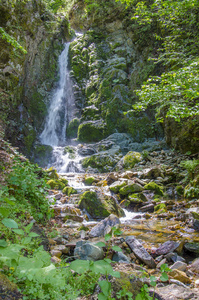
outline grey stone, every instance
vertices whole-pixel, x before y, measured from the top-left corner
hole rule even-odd
[[[114,254],[112,260],[120,263],[130,263],[130,261],[128,257],[124,254],[122,252],[118,252]]]
[[[104,255],[104,253],[102,249],[94,244],[90,242],[86,241],[80,241],[76,243],[76,246],[74,252],[74,256],[78,257],[79,259],[86,260],[92,260],[94,261],[103,259]]]
[[[109,228],[120,225],[120,221],[119,218],[112,214],[106,218],[98,223],[97,225],[92,228],[90,232],[90,236],[95,237],[104,236],[107,232],[108,229],[109,231]]]
[[[170,265],[170,269],[175,269],[185,272],[187,267],[187,264],[183,262],[179,261],[175,262],[171,267]]]
[[[176,249],[177,249],[180,244],[177,242],[172,241],[168,241],[163,244],[157,249],[156,250],[156,254],[159,255],[164,255],[170,252],[172,252]]]
[[[151,268],[156,268],[156,264],[153,258],[146,250],[136,238],[132,236],[130,236],[126,238],[126,242],[136,257],[147,265]]]
[[[154,204],[150,204],[143,206],[140,208],[141,212],[154,212]]]

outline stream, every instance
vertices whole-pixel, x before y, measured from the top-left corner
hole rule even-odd
[[[53,91],[47,117],[45,121],[44,129],[40,136],[41,143],[45,145],[49,145],[53,147],[52,157],[46,168],[52,167],[56,169],[60,176],[68,180],[68,185],[76,190],[76,193],[66,196],[59,192],[53,193],[49,197],[51,202],[55,195],[56,202],[51,206],[54,208],[56,216],[62,221],[68,213],[77,216],[71,220],[67,220],[62,227],[69,228],[79,227],[80,223],[90,228],[96,225],[99,221],[91,217],[86,210],[81,211],[78,207],[80,195],[86,191],[95,191],[114,198],[117,204],[119,203],[116,195],[110,191],[108,184],[97,184],[100,182],[105,182],[109,173],[88,174],[82,166],[81,162],[84,156],[79,154],[79,150],[82,146],[77,141],[67,139],[66,133],[66,129],[69,123],[75,116],[75,103],[73,91],[73,84],[70,75],[70,71],[68,65],[68,54],[70,43],[66,43],[62,52],[59,57],[59,81],[55,90]],[[132,235],[149,244],[156,247],[159,243],[163,243],[169,239],[175,240],[186,239],[191,241],[199,239],[197,233],[192,229],[187,227],[181,226],[177,219],[168,217],[164,214],[160,215],[155,218],[151,215],[139,210],[139,205],[132,209],[128,209],[123,205],[124,216],[120,218],[121,226],[124,236]],[[85,176],[95,176],[96,182],[89,186],[84,184]],[[139,178],[145,166],[141,164],[136,171]],[[73,153],[67,151],[66,146],[72,147]],[[151,180],[144,179],[141,184],[145,184]],[[128,176],[124,177],[121,173],[122,180],[127,180]],[[173,203],[175,211],[175,199],[170,199]],[[135,180],[133,173],[129,178]],[[158,163],[154,160],[151,165],[156,164]],[[117,145],[115,145],[114,151],[117,151]],[[158,153],[163,156],[163,152],[159,151]],[[165,152],[169,157],[170,153]],[[156,156],[159,154],[153,154]]]

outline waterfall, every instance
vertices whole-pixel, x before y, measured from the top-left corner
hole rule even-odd
[[[52,146],[52,147],[64,145],[66,142],[66,128],[69,122],[72,120],[75,108],[74,97],[72,87],[72,83],[69,74],[70,72],[68,66],[68,55],[69,47],[70,43],[66,43],[64,49],[59,57],[59,81],[57,87],[52,94],[51,101],[49,108],[47,117],[45,121],[44,129],[40,136],[41,143],[43,144]]]
[[[58,172],[64,173],[69,172],[84,172],[80,163],[80,158],[75,148],[75,153],[73,159],[71,159],[70,154],[65,152],[64,147],[68,142],[66,136],[66,129],[70,121],[74,118],[75,112],[75,102],[73,90],[72,85],[73,87],[72,81],[70,77],[70,71],[68,65],[68,55],[69,47],[70,43],[66,43],[64,49],[59,57],[59,81],[57,85],[52,94],[47,116],[45,122],[44,129],[40,136],[41,143],[45,145],[49,145],[53,147],[52,156],[47,166],[45,167],[50,167],[52,166],[56,168]],[[76,33],[77,38],[80,34]]]

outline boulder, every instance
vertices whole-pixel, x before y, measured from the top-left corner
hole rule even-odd
[[[123,181],[116,181],[109,186],[109,188],[112,192],[116,193],[119,192],[120,189],[126,185],[126,181],[122,180]]]
[[[0,295],[1,299],[8,300],[14,299],[15,300],[22,300],[23,298],[23,296],[19,291],[16,284],[10,281],[4,274],[0,273]]]
[[[184,299],[197,300],[199,299],[199,293],[197,289],[194,290],[189,288],[190,287],[184,287],[177,284],[169,284],[169,285],[161,287],[156,288],[156,290],[160,296],[161,296],[166,300],[180,300]]]
[[[130,263],[130,259],[124,254],[122,252],[118,252],[114,254],[112,258],[112,261],[115,261],[121,263]]]
[[[123,195],[127,195],[133,193],[141,192],[143,189],[143,187],[139,184],[132,181],[128,181],[128,184],[121,188],[120,187],[119,193]]]
[[[164,255],[170,252],[172,252],[178,248],[180,244],[180,243],[173,241],[166,241],[165,243],[160,246],[160,247],[156,249],[155,253],[157,254],[155,255]]]
[[[198,257],[199,257],[199,242],[188,242],[184,244],[184,248],[186,252],[187,251],[191,253],[192,253]]]
[[[104,258],[104,253],[102,249],[94,244],[88,241],[80,241],[76,243],[76,246],[74,252],[74,256],[75,256],[80,259],[85,260],[94,260],[92,261],[100,260]]]
[[[111,214],[110,216],[101,221],[95,226],[91,229],[90,234],[90,236],[95,237],[104,236],[110,228],[114,227],[115,226],[119,226],[120,224],[120,220],[116,216]]]
[[[139,260],[143,262],[151,268],[156,268],[156,264],[153,258],[146,250],[137,239],[133,236],[130,236],[125,239],[125,240],[127,244],[130,248],[134,254]]]
[[[108,196],[101,194],[98,196],[96,192],[90,191],[86,191],[81,195],[79,203],[79,207],[86,210],[92,218],[99,219],[103,219],[107,217],[111,214],[115,214],[119,217],[124,216],[124,212],[120,206],[112,196]]]
[[[141,161],[142,160],[142,156],[141,153],[132,151],[130,151],[124,156],[123,160],[123,164],[125,169],[132,169],[135,165],[137,163]]]
[[[175,269],[185,272],[187,267],[187,264],[183,262],[179,261],[175,262],[171,267],[170,265],[170,269]]]
[[[106,135],[106,130],[107,132],[106,125],[102,120],[97,120],[99,121],[86,121],[80,124],[78,128],[78,140],[84,142],[96,142],[102,140]]]
[[[199,274],[199,258],[195,259],[189,267],[189,268],[192,272],[197,273]]]

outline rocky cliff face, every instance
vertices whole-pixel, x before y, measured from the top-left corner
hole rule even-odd
[[[53,14],[48,11],[42,1],[30,0],[32,1],[16,2],[12,8],[8,0],[0,2],[0,17],[2,21],[2,26],[7,33],[12,36],[28,51],[26,55],[19,49],[14,48],[6,39],[0,39],[0,71],[1,85],[0,85],[2,100],[0,106],[1,113],[3,117],[1,125],[6,137],[14,144],[18,146],[27,153],[30,154],[31,148],[36,137],[41,130],[42,124],[47,111],[47,105],[50,92],[56,83],[57,69],[57,60],[60,53],[63,48],[63,44],[69,37],[69,30],[68,21],[63,17],[58,21]]]
[[[98,6],[94,12],[88,12],[81,1],[77,2],[74,6],[70,14],[70,21],[72,26],[79,30],[83,30],[84,34],[72,43],[70,49],[70,58],[73,77],[76,83],[75,87],[76,101],[77,105],[81,111],[81,122],[78,131],[78,137],[80,141],[97,141],[110,134],[117,132],[123,132],[130,133],[133,137],[135,141],[141,142],[148,138],[160,139],[163,135],[161,127],[157,125],[152,111],[138,114],[132,113],[125,115],[124,113],[131,109],[136,97],[134,90],[151,74],[155,73],[155,67],[153,63],[148,61],[148,57],[154,50],[154,45],[155,41],[151,40],[148,32],[143,43],[143,37],[139,38],[134,30],[129,12],[121,3],[117,3],[114,1],[100,1]]]

